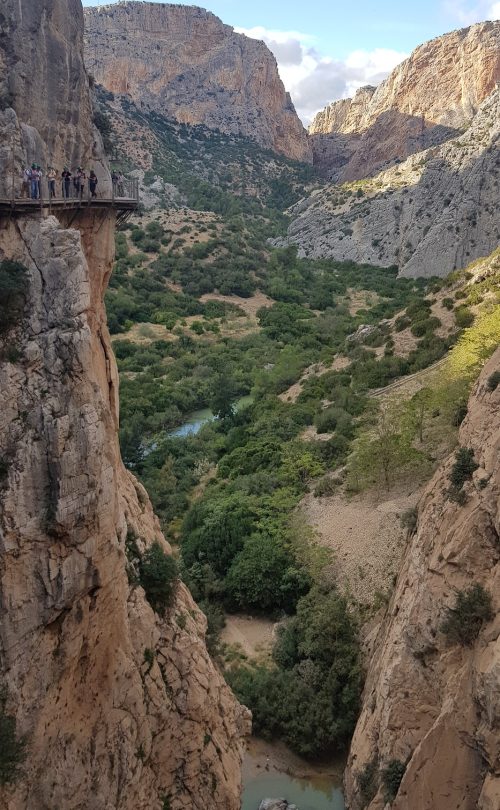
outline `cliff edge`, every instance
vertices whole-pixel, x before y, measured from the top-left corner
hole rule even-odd
[[[12,752],[2,751],[0,805],[8,810],[110,810],[192,810],[238,809],[240,804],[241,738],[249,729],[249,713],[240,707],[209,657],[204,640],[206,621],[181,583],[175,583],[173,600],[162,615],[153,609],[137,574],[141,558],[154,542],[168,555],[170,551],[144,489],[122,465],[118,443],[118,380],[102,302],[114,260],[114,213],[92,209],[52,216],[11,216],[2,220],[0,230],[0,284],[5,284],[0,335],[0,710],[3,730],[8,729]],[[23,65],[26,76],[17,76],[0,113],[0,132],[14,135],[20,166],[26,159],[91,155],[108,171],[92,122],[87,78],[82,61],[83,13],[79,1],[45,0],[7,0],[1,15],[0,59],[12,78],[14,66]],[[24,93],[39,82],[36,72],[54,57],[68,71],[51,85],[53,96],[46,105],[46,89],[28,105]],[[9,171],[5,152],[0,153],[2,175]],[[35,59],[25,54],[27,41]]]
[[[500,386],[493,387],[500,370],[500,348],[485,366],[468,403],[468,415],[460,429],[459,444],[472,453],[478,468],[466,482],[459,502],[449,497],[451,470],[457,458],[454,454],[429,483],[419,505],[417,530],[409,544],[387,617],[379,635],[365,688],[362,709],[353,740],[346,775],[347,806],[353,810],[381,810],[390,798],[392,810],[494,810],[500,806],[500,603]],[[473,587],[481,586],[491,596],[491,612],[483,627],[466,639],[465,632],[471,621],[471,605],[457,613],[457,596]],[[446,620],[453,614],[458,620],[460,640],[445,631]]]

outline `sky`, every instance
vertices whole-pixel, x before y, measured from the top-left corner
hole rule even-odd
[[[358,87],[368,84],[377,84],[419,44],[454,29],[487,19],[500,19],[500,0],[419,0],[404,7],[401,0],[261,0],[201,0],[180,5],[199,5],[211,11],[236,30],[258,39],[263,39],[276,56],[281,77],[294,102],[298,113],[307,126],[315,113],[331,101],[352,96]],[[82,0],[84,6],[103,5],[117,0]]]

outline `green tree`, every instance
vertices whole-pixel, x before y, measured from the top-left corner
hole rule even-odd
[[[156,540],[142,557],[139,566],[140,583],[144,589],[146,597],[153,608],[159,615],[164,615],[166,608],[170,605],[173,598],[178,573],[176,561],[171,555],[167,555]]]
[[[370,418],[376,422],[367,427],[353,443],[353,449],[348,461],[348,483],[351,488],[362,489],[374,483],[383,484],[388,491],[393,483],[402,472],[422,462],[424,457],[412,445],[412,433],[409,429],[401,408],[392,402],[383,406]]]
[[[184,521],[182,532],[182,553],[184,564],[188,569],[196,563],[208,564],[218,577],[224,577],[238,553],[242,550],[245,540],[252,532],[256,520],[256,516],[249,501],[242,499],[239,494],[229,495],[222,494],[216,498],[206,498],[193,504]]]
[[[315,587],[297,604],[297,616],[291,619],[280,633],[273,654],[278,668],[240,666],[228,672],[227,676],[238,697],[252,710],[255,733],[268,738],[280,737],[295,751],[304,756],[314,758],[336,750],[342,750],[348,742],[357,718],[361,681],[358,644],[355,626],[350,616],[345,600],[335,592]]]
[[[232,417],[235,411],[234,404],[237,397],[237,388],[234,379],[223,373],[219,373],[214,377],[209,405],[215,416],[220,419],[226,419]]]
[[[225,588],[230,604],[238,609],[262,612],[271,612],[278,608],[292,613],[297,602],[310,587],[310,580],[306,571],[298,567],[291,553],[276,538],[263,533],[253,535],[246,541],[242,550],[235,559],[226,577]]]

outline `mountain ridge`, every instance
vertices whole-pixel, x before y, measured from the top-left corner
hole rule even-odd
[[[85,8],[86,67],[99,83],[112,92],[129,94],[133,100],[181,123],[193,125],[202,124],[211,129],[250,137],[262,146],[283,154],[292,159],[312,162],[312,155],[306,132],[280,79],[275,58],[264,43],[236,32],[214,15],[196,6],[179,6],[172,4],[138,3],[132,1],[98,8]]]
[[[316,116],[309,129],[314,153],[314,161],[324,176],[331,180],[351,181],[372,175],[411,154],[454,137],[476,113],[480,105],[500,81],[500,21],[487,21],[442,35],[417,47],[408,58],[398,65],[376,89],[361,88],[353,98],[332,103]],[[440,76],[439,88],[436,93],[435,74]]]

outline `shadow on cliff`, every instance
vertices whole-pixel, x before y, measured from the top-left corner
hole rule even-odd
[[[372,176],[405,159],[414,153],[439,145],[452,138],[462,134],[460,130],[430,121],[418,116],[413,116],[394,109],[382,112],[373,124],[363,132],[349,133],[333,132],[326,134],[315,134],[310,136],[313,150],[314,165],[325,179],[335,182],[344,182],[362,179]]]

